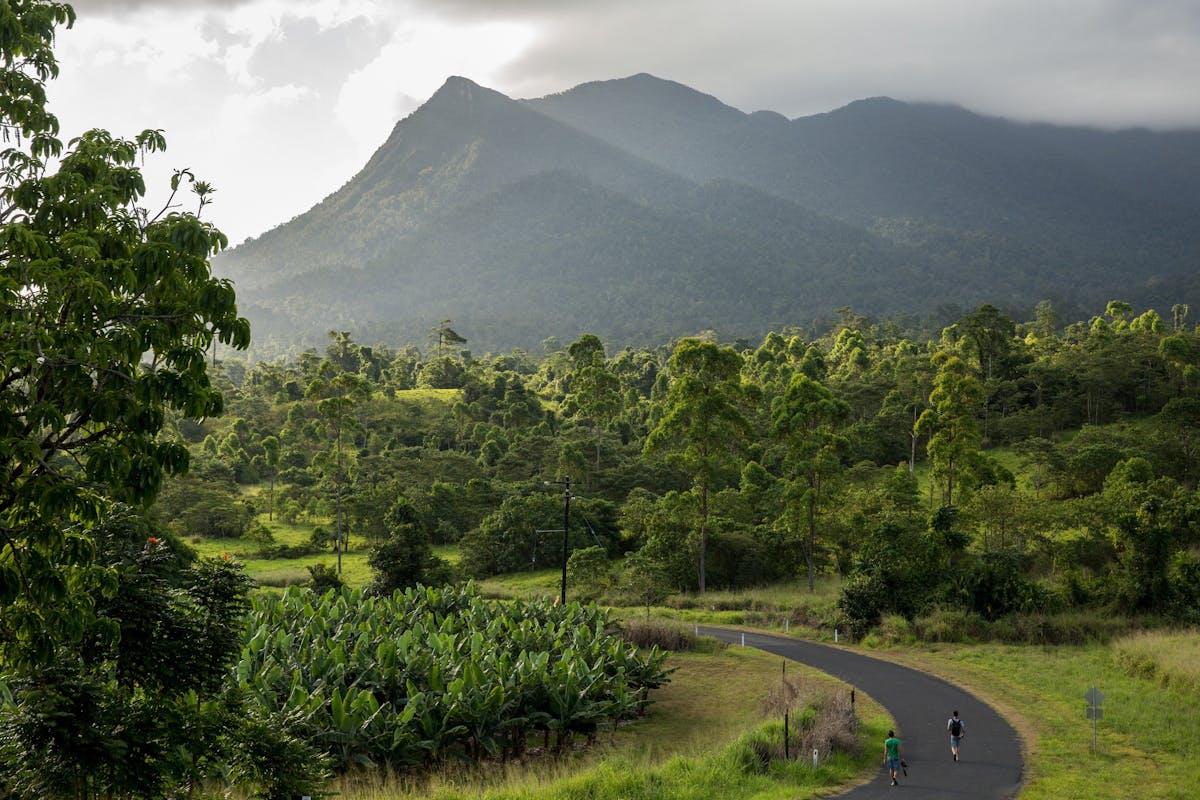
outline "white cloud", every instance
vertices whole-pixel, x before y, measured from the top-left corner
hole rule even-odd
[[[67,137],[97,125],[126,136],[146,127],[165,128],[170,147],[165,163],[190,167],[221,190],[210,215],[235,240],[261,232],[314,204],[353,175],[401,118],[430,96],[449,75],[461,75],[514,97],[536,97],[586,82],[648,72],[687,84],[745,111],[771,109],[792,116],[821,112],[868,95],[958,103],[974,110],[1022,119],[1081,124],[1171,126],[1200,124],[1200,2],[1189,0],[739,0],[402,0],[77,0],[78,24],[57,37],[62,76],[48,90]]]
[[[280,110],[295,106],[303,100],[311,98],[313,93],[308,88],[289,84],[243,94],[235,94],[227,97],[220,110],[218,128],[222,137],[236,139],[252,135],[255,131],[271,127],[272,119]]]
[[[511,23],[493,23],[453,25],[424,18],[398,26],[389,41],[371,63],[351,74],[342,87],[334,107],[334,113],[361,153],[368,154],[382,143],[395,123],[434,93],[449,75],[461,75],[484,85],[490,85],[506,66],[522,53],[535,34],[528,26]]]

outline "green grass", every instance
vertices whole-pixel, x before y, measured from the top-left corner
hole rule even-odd
[[[320,526],[328,527],[328,523],[320,522],[301,523],[301,522],[290,523],[277,517],[269,521],[265,514],[259,514],[257,520],[270,529],[277,543],[293,546],[306,542],[311,536],[315,528]]]
[[[1010,447],[994,447],[985,451],[987,455],[993,459],[1000,465],[1016,476],[1021,474],[1025,471],[1023,466],[1021,457]]]
[[[248,575],[263,586],[278,587],[306,583],[310,578],[307,566],[322,563],[336,569],[337,557],[331,550],[295,558],[272,558],[261,555],[261,544],[249,538],[223,539],[192,537],[186,541],[201,557],[223,557],[227,555],[236,559],[244,565]],[[266,514],[259,514],[257,520],[271,529],[276,545],[296,546],[307,542],[316,526],[330,527],[327,521],[289,523],[279,518],[268,520]],[[342,554],[342,578],[348,585],[358,587],[368,585],[373,575],[367,562],[368,548],[365,542],[351,538],[348,551]]]
[[[1118,661],[1115,648],[1103,645],[1046,648],[986,645],[945,647],[934,650],[891,651],[890,656],[942,675],[971,690],[995,706],[1020,730],[1027,750],[1026,781],[1020,800],[1125,800],[1129,798],[1160,798],[1178,800],[1195,797],[1200,783],[1200,716],[1195,707],[1196,695],[1129,673]],[[1098,723],[1097,752],[1092,751],[1092,724],[1086,719],[1084,694],[1094,685],[1105,696],[1103,720]],[[1172,647],[1167,660],[1185,659],[1196,643],[1185,639]]]
[[[449,389],[417,388],[419,389],[400,390],[395,393],[396,399],[413,403],[451,405],[463,394],[461,389]]]
[[[531,599],[539,597],[559,597],[561,592],[561,568],[505,574],[477,581],[480,591],[486,596],[504,599]],[[573,598],[568,586],[568,600]]]
[[[277,559],[249,558],[245,559],[248,574],[263,586],[279,587],[306,583],[310,578],[307,566],[322,563],[337,569],[337,555],[327,552],[293,559]],[[354,587],[363,587],[370,583],[372,576],[367,560],[368,555],[365,550],[353,550],[342,555],[342,579],[348,585]]]
[[[435,556],[441,558],[451,564],[458,564],[461,558],[461,554],[459,548],[455,545],[434,545],[432,549]]]

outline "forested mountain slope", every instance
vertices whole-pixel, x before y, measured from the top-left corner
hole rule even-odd
[[[399,124],[361,172],[311,211],[220,257],[216,269],[234,280],[260,343],[351,328],[366,337],[418,341],[437,319],[452,318],[477,349],[532,347],[549,331],[565,340],[592,330],[617,343],[640,342],[713,328],[727,335],[753,336],[787,325],[807,325],[845,305],[875,314],[972,306],[985,299],[1018,310],[1050,297],[1062,308],[1095,307],[1114,297],[1162,307],[1192,299],[1200,230],[1192,222],[1200,211],[1200,133],[1109,132],[1015,124],[950,107],[906,104],[883,98],[860,101],[829,113],[790,121],[772,112],[743,113],[693,89],[645,74],[591,84],[538,100],[515,101],[462,78],[451,78],[427,103]]]

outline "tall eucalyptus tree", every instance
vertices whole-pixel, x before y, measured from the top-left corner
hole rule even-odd
[[[955,481],[971,454],[977,452],[980,444],[980,433],[976,414],[984,398],[982,385],[969,371],[962,359],[941,350],[931,360],[938,370],[929,399],[929,407],[923,411],[914,427],[918,434],[929,434],[927,450],[933,464],[933,476],[943,481],[943,506],[953,506]]]
[[[663,453],[692,475],[694,489],[698,495],[698,588],[702,592],[706,591],[706,560],[708,541],[709,494],[723,466],[730,464],[743,449],[751,428],[739,408],[745,393],[740,378],[743,357],[730,347],[694,338],[685,338],[678,343],[668,362],[670,380],[664,404],[664,412],[647,438],[644,448],[646,454]]]
[[[593,334],[585,334],[567,348],[571,362],[570,382],[566,405],[567,410],[586,420],[591,428],[595,451],[595,467],[599,470],[601,462],[601,434],[621,412],[622,400],[620,381],[608,365],[601,340]]]
[[[850,406],[816,381],[800,373],[793,375],[784,394],[775,401],[772,411],[773,434],[785,443],[787,450],[785,464],[790,474],[789,484],[785,491],[794,533],[803,543],[810,592],[815,590],[815,559],[818,513],[825,496],[827,480],[841,468],[839,453],[845,449],[847,440],[837,432],[838,425],[848,416]],[[800,521],[802,516],[806,518],[806,531],[802,533]]]
[[[347,480],[343,442],[346,433],[356,431],[361,427],[352,411],[369,397],[371,389],[369,382],[355,373],[339,372],[327,361],[323,366],[320,376],[310,384],[306,392],[308,398],[316,400],[318,412],[325,423],[325,432],[330,441],[332,452],[326,452],[314,461],[326,467],[326,474],[333,484],[335,497],[335,550],[337,554],[337,570],[340,575],[342,568],[342,554],[345,549],[346,539],[343,527],[343,491]]]

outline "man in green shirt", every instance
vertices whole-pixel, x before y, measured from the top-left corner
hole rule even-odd
[[[888,737],[884,743],[884,753],[885,765],[890,773],[892,787],[898,785],[897,774],[901,767],[902,756],[901,749],[901,742],[895,735],[894,731],[888,730]]]

